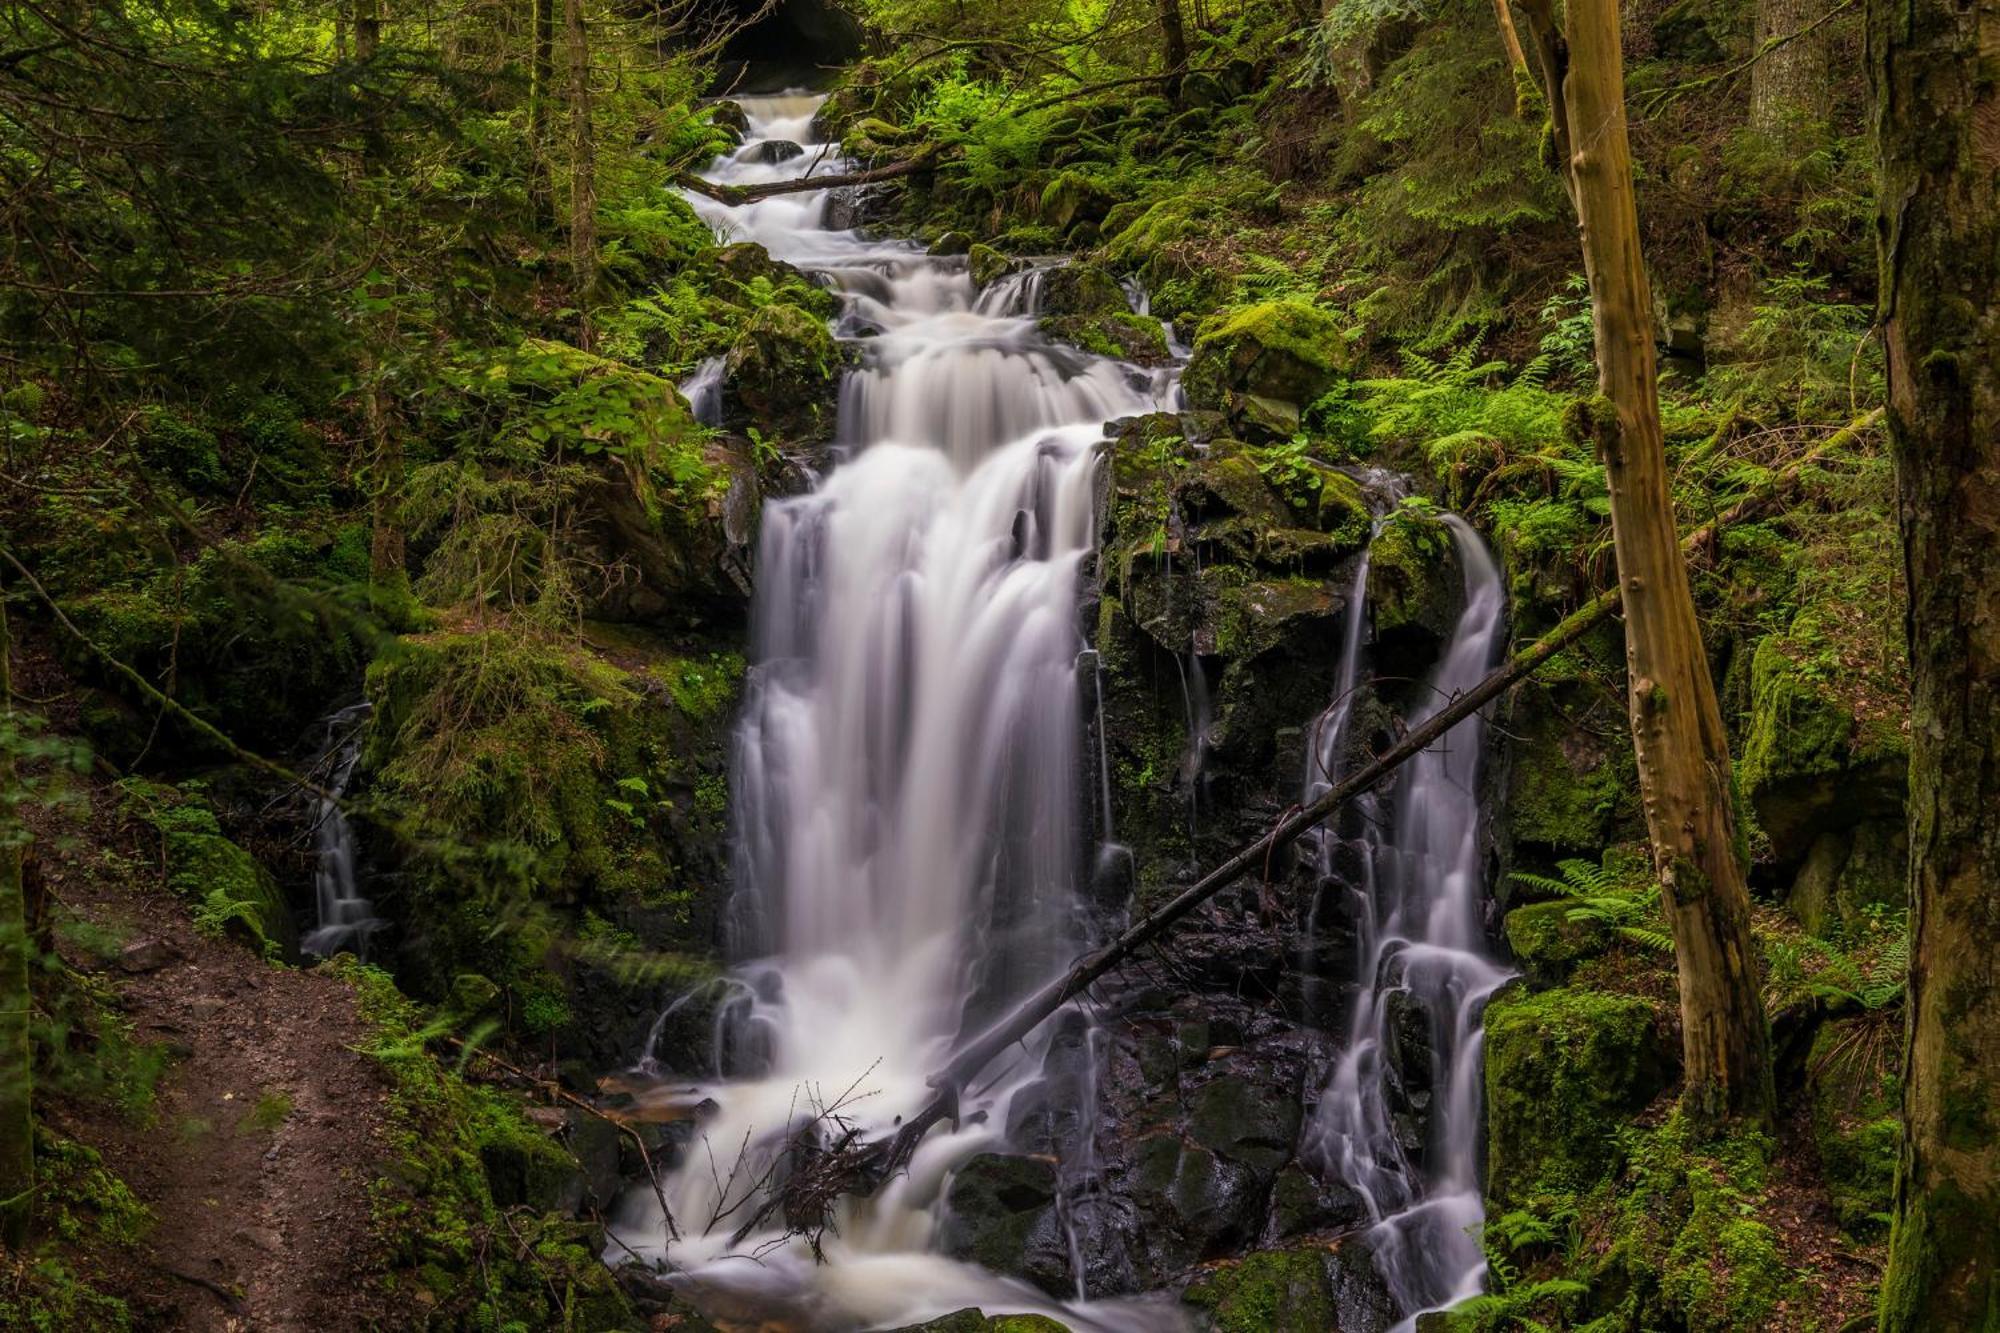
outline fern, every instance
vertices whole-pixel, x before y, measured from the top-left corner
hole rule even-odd
[[[1573,857],[1558,863],[1559,878],[1526,872],[1515,872],[1510,878],[1519,885],[1553,898],[1568,899],[1575,904],[1567,914],[1568,921],[1598,923],[1610,929],[1616,936],[1653,952],[1668,953],[1674,948],[1670,934],[1659,927],[1660,889],[1656,882],[1639,887],[1615,869]]]

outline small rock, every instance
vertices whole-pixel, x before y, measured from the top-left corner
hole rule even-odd
[[[167,942],[157,937],[149,937],[126,944],[117,959],[120,969],[128,973],[137,974],[154,971],[166,966],[174,960],[174,954]]]
[[[749,161],[774,165],[803,155],[805,150],[801,145],[791,141],[774,139],[765,141],[755,146],[746,156]]]
[[[525,1109],[525,1117],[546,1133],[553,1135],[561,1132],[567,1126],[569,1119],[567,1112],[559,1107],[538,1106]]]

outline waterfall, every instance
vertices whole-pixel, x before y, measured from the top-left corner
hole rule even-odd
[[[1409,1327],[1418,1313],[1447,1306],[1481,1291],[1486,1265],[1475,1231],[1484,1219],[1479,1177],[1481,1090],[1481,1015],[1486,999],[1511,975],[1487,956],[1483,940],[1478,784],[1487,724],[1474,714],[1405,766],[1391,791],[1364,796],[1359,804],[1360,871],[1347,886],[1357,927],[1357,998],[1341,1056],[1305,1133],[1308,1158],[1361,1195],[1373,1224],[1368,1239],[1379,1272]],[[1469,524],[1446,517],[1463,570],[1465,607],[1430,680],[1406,721],[1414,728],[1482,679],[1502,646],[1503,588],[1492,558]],[[1351,605],[1338,693],[1317,728],[1305,799],[1323,793],[1338,776],[1357,678],[1366,569],[1364,562]],[[1429,1141],[1412,1143],[1390,1103],[1390,1046],[1410,1010],[1428,1027]],[[1316,844],[1323,874],[1331,871],[1335,838],[1324,833]]]
[[[346,948],[365,958],[369,938],[386,924],[374,914],[372,903],[358,892],[354,832],[338,801],[348,790],[360,757],[364,729],[371,707],[364,701],[340,710],[325,720],[326,737],[317,769],[322,774],[322,794],[315,795],[312,806],[312,824],[315,852],[316,926],[300,940],[303,953],[328,958]]]
[[[1092,543],[1096,450],[1107,419],[1156,409],[1173,395],[1173,377],[1051,344],[1034,327],[1039,275],[1032,271],[976,294],[964,259],[929,258],[912,244],[822,228],[824,194],[805,191],[734,208],[693,200],[710,224],[812,271],[844,297],[835,329],[859,357],[841,389],[834,465],[812,493],[767,505],[761,535],[750,669],[733,753],[734,896],[729,926],[735,990],[723,1028],[731,1079],[667,1089],[700,1124],[680,1166],[663,1182],[676,1236],[650,1189],[623,1200],[608,1255],[664,1259],[686,1283],[736,1307],[788,1311],[814,1328],[891,1327],[964,1308],[1058,1314],[1074,1328],[1163,1328],[1171,1318],[1114,1305],[1062,1306],[1029,1287],[929,1253],[948,1173],[971,1154],[1002,1145],[1010,1099],[1039,1074],[1041,1050],[1022,1047],[966,1097],[957,1129],[933,1131],[904,1173],[868,1200],[845,1200],[818,1256],[774,1219],[734,1236],[770,1199],[784,1148],[797,1133],[882,1135],[930,1095],[926,1081],[960,1039],[1068,963],[1084,942],[1077,886],[1083,855],[1078,580]],[[739,184],[843,169],[835,151],[813,140],[817,98],[741,98],[752,129],[745,144],[709,168],[712,179]],[[762,145],[780,138],[805,150],[776,164]]]

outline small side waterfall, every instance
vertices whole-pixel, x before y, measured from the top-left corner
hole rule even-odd
[[[316,927],[303,936],[300,947],[307,956],[330,957],[346,948],[365,959],[369,938],[386,924],[374,914],[372,903],[359,892],[356,870],[356,848],[353,830],[337,799],[346,795],[359,761],[370,704],[362,702],[340,710],[326,720],[326,741],[319,766],[325,795],[315,796],[312,808],[315,866]]]
[[[788,1232],[772,1208],[788,1147],[800,1136],[882,1135],[929,1095],[927,1080],[958,1040],[1065,965],[1085,942],[1077,890],[1084,859],[1078,570],[1092,543],[1096,448],[1106,421],[1171,402],[1175,378],[1048,342],[1034,327],[1041,273],[1032,269],[976,292],[963,259],[930,258],[912,244],[823,229],[824,195],[800,192],[734,208],[694,200],[709,222],[816,273],[845,298],[835,329],[859,359],[840,390],[835,463],[812,493],[766,506],[759,552],[752,657],[732,765],[736,895],[729,920],[735,984],[722,1027],[727,1079],[661,1090],[698,1123],[695,1141],[659,1197],[640,1189],[624,1200],[607,1258],[662,1257],[713,1301],[816,1328],[896,1327],[976,1304],[990,1313],[1050,1312],[1077,1329],[1170,1328],[1178,1320],[1106,1304],[1065,1308],[1030,1287],[930,1254],[949,1172],[973,1153],[1003,1145],[1011,1100],[1040,1075],[1043,1048],[1024,1045],[966,1098],[957,1129],[933,1131],[907,1169],[871,1199],[840,1202],[836,1221],[814,1245]],[[836,151],[811,141],[817,98],[744,98],[749,140],[709,171],[737,184],[841,169]],[[773,163],[770,140],[801,142],[806,152]]]
[[[1479,1293],[1486,1267],[1476,1232],[1484,1217],[1480,1189],[1481,1015],[1486,999],[1511,975],[1487,956],[1482,939],[1478,783],[1487,724],[1476,714],[1462,721],[1406,766],[1391,791],[1372,793],[1359,804],[1360,872],[1347,885],[1357,926],[1358,996],[1341,1057],[1306,1132],[1306,1154],[1361,1196],[1374,1224],[1368,1237],[1377,1267],[1409,1328],[1417,1315]],[[1409,724],[1419,725],[1486,674],[1501,647],[1504,597],[1498,569],[1478,536],[1462,519],[1447,517],[1464,573],[1465,607]],[[1357,585],[1337,695],[1320,724],[1306,793],[1309,800],[1336,780],[1353,706],[1367,570],[1364,563]],[[1391,1046],[1419,1023],[1427,1030],[1429,1141],[1416,1143],[1391,1106]],[[1331,871],[1335,839],[1323,834],[1317,847],[1323,873]],[[1426,1056],[1403,1045],[1404,1061]]]

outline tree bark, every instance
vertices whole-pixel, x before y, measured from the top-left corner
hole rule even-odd
[[[1817,129],[1823,128],[1830,112],[1831,88],[1829,77],[1830,39],[1828,26],[1817,23],[1838,0],[1759,0],[1756,8],[1754,61],[1750,71],[1750,126],[1755,132],[1784,147],[1809,139]]]
[[[529,188],[533,213],[538,226],[552,228],[555,221],[549,145],[549,108],[552,97],[555,17],[554,0],[531,0],[528,119],[527,136],[530,155]]]
[[[1159,21],[1162,34],[1165,69],[1164,93],[1171,103],[1179,106],[1182,78],[1187,66],[1187,48],[1180,0],[1158,0]]]
[[[588,40],[583,0],[565,0],[565,24],[568,49],[570,113],[572,136],[570,218],[570,237],[573,280],[578,308],[579,346],[591,351],[594,341],[590,310],[596,284],[596,189]]]
[[[1676,948],[1684,1047],[1684,1112],[1704,1128],[1739,1119],[1768,1123],[1773,1103],[1768,1034],[1750,934],[1747,887],[1737,845],[1728,746],[1674,525],[1660,414],[1650,292],[1641,255],[1625,111],[1617,0],[1569,0],[1566,32],[1556,31],[1546,0],[1527,6],[1544,64],[1545,89],[1578,220],[1594,318],[1600,396],[1584,410],[1608,477],[1619,582],[1625,594],[1629,716],[1654,862]]]
[[[1867,0],[1867,59],[1877,137],[1881,326],[1887,355],[1889,432],[1897,473],[1912,686],[1909,827],[1913,943],[1903,1080],[1905,1134],[1897,1176],[1890,1255],[1882,1286],[1883,1333],[2000,1330],[2000,78],[2000,0]]]
[[[17,1250],[24,1244],[31,1218],[34,1183],[32,1100],[32,1056],[29,1026],[31,938],[27,916],[23,869],[26,834],[10,734],[0,742],[0,791],[0,1243]],[[14,732],[13,697],[11,691],[11,637],[4,600],[0,600],[0,708],[5,710],[8,732]]]
[[[381,0],[354,0],[352,11],[352,22],[355,58],[363,62],[372,59],[379,47],[381,27],[380,6]]]
[[[1529,76],[1527,61],[1512,17],[1509,0],[1493,0],[1496,22],[1507,59],[1510,72],[1518,82]]]

